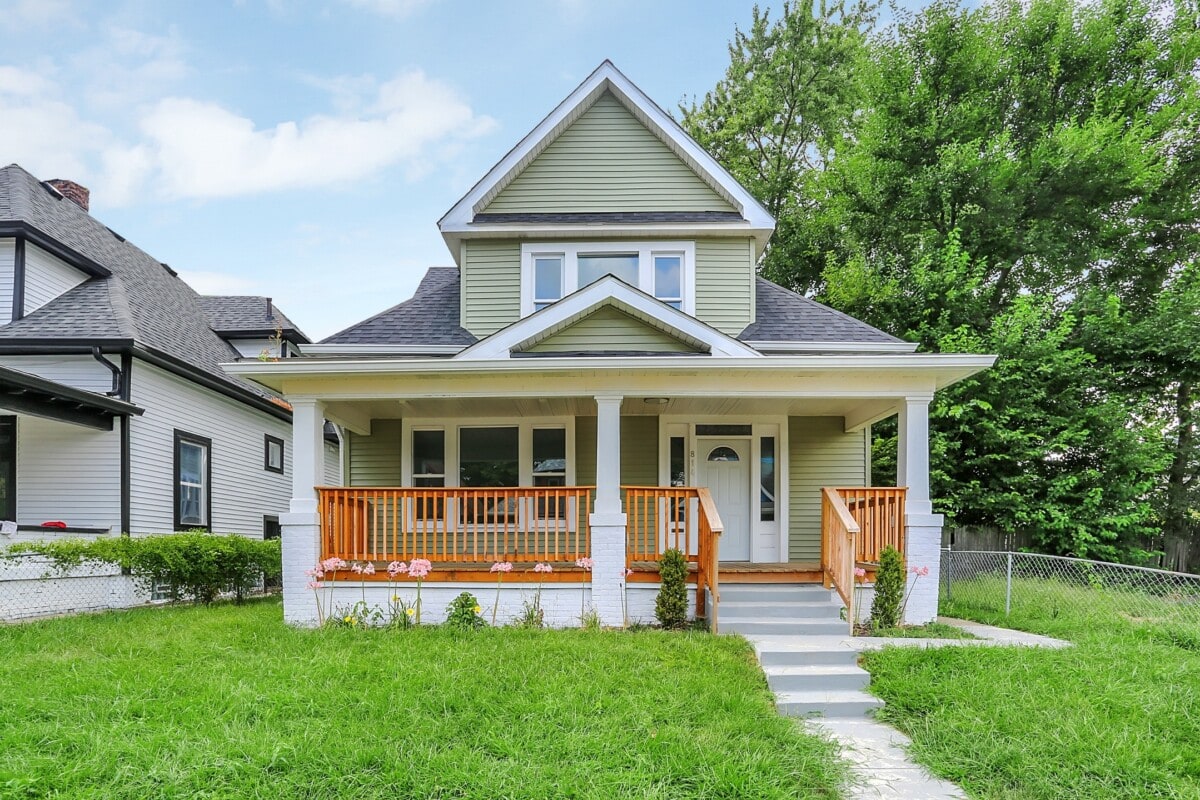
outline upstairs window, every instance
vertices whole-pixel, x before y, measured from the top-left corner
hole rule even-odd
[[[564,297],[605,277],[611,275],[677,309],[690,314],[694,313],[695,242],[597,242],[593,243],[551,243],[522,245],[522,316],[539,311]]]

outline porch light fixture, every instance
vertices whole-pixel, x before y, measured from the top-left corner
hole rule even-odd
[[[644,399],[644,403],[651,405],[664,405],[669,403],[669,398],[661,397],[648,397]]]

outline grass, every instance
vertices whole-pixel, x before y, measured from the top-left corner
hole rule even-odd
[[[931,622],[927,624],[875,630],[868,630],[860,635],[873,637],[890,638],[922,638],[945,639],[976,639],[975,635],[963,629],[940,622]]]
[[[0,628],[0,797],[141,798],[547,798],[758,798],[835,798],[845,770],[832,745],[777,715],[748,645],[739,639],[687,634],[488,629],[473,634],[430,628],[402,632],[292,629],[282,624],[278,601],[239,606],[183,607],[116,612]]]
[[[941,777],[954,780],[974,798],[1078,800],[1100,798],[1200,798],[1200,637],[1196,627],[1156,614],[1120,615],[1088,589],[1048,582],[1043,586],[1022,586],[1011,615],[972,605],[968,587],[955,586],[954,602],[944,604],[943,613],[1070,639],[1076,646],[1061,650],[1010,648],[885,649],[865,656],[865,664],[872,674],[872,690],[888,702],[882,716],[913,738],[913,756]]]

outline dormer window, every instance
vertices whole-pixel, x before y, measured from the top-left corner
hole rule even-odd
[[[694,315],[695,242],[594,242],[589,243],[551,243],[522,245],[522,316],[527,316],[606,276],[611,275],[675,308]]]

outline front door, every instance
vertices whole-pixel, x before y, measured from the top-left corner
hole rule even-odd
[[[749,439],[699,439],[697,450],[697,484],[710,490],[724,526],[724,531],[720,538],[719,555],[721,561],[750,561],[750,443]]]

